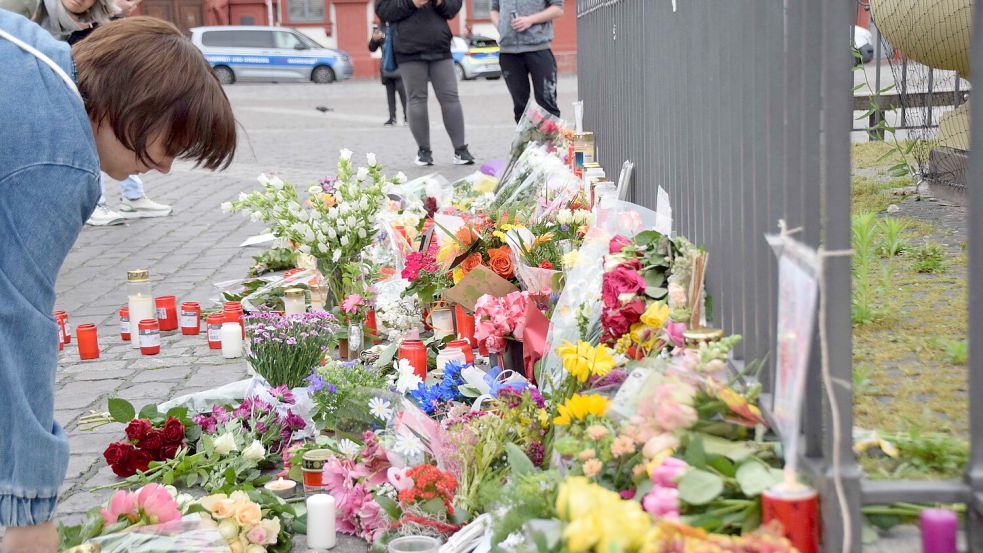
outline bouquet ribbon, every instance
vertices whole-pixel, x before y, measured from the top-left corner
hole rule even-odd
[[[549,330],[550,322],[539,309],[534,301],[529,301],[526,308],[526,325],[523,332],[523,358],[526,377],[530,382],[535,382],[533,371],[535,363],[544,356],[545,352],[547,335]]]

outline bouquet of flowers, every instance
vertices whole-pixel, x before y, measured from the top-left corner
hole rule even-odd
[[[566,151],[566,145],[574,139],[574,132],[568,128],[563,120],[545,111],[534,101],[530,101],[525,110],[517,126],[516,133],[511,146],[510,161],[503,175],[503,180],[508,176],[516,162],[532,143],[548,145],[551,150]]]
[[[252,500],[246,492],[235,491],[228,495],[222,493],[210,495],[201,499],[199,503],[205,514],[218,525],[218,531],[232,550],[253,553],[264,553],[280,542],[280,535],[283,531],[279,517],[265,517],[261,506]]]
[[[267,223],[274,236],[290,240],[301,252],[314,256],[332,294],[335,305],[339,305],[342,299],[340,265],[357,261],[363,250],[372,244],[377,232],[376,219],[385,198],[383,190],[387,184],[400,182],[400,177],[388,179],[382,175],[382,168],[372,153],[367,155],[367,166],[356,169],[351,162],[352,151],[345,149],[340,152],[337,179],[325,179],[308,189],[309,199],[301,201],[295,188],[276,177],[259,176],[259,180],[264,190],[241,195],[237,201],[223,203],[223,211],[247,211],[253,219]]]
[[[249,313],[244,319],[247,338],[246,359],[257,373],[263,376],[271,386],[301,387],[305,379],[326,354],[330,354],[339,327],[334,316],[321,310],[300,315],[284,315],[273,312]]]
[[[125,478],[148,469],[151,462],[173,459],[181,449],[190,449],[202,432],[200,428],[187,417],[187,410],[180,408],[171,409],[166,415],[159,412],[156,405],[147,405],[142,409],[138,419],[134,407],[128,401],[118,398],[110,398],[108,416],[104,414],[89,415],[80,419],[80,426],[90,425],[84,429],[90,429],[112,422],[126,424],[125,432],[126,440],[110,443],[103,453],[103,457],[116,475]]]
[[[466,384],[461,375],[463,369],[472,365],[451,361],[446,364],[440,381],[429,385],[423,382],[419,383],[417,387],[408,391],[411,397],[427,415],[433,415],[445,411],[450,403],[461,400],[465,397],[460,388]]]
[[[341,362],[330,358],[323,366],[316,367],[307,380],[316,407],[313,416],[316,426],[337,432],[348,430],[347,425],[343,430],[342,425],[343,406],[350,404],[361,404],[370,399],[371,391],[384,388],[387,382],[386,376],[380,372],[354,361],[350,362]]]
[[[398,342],[404,333],[412,329],[421,327],[422,321],[421,307],[417,295],[405,294],[410,285],[409,280],[399,278],[376,285],[377,295],[375,302],[375,308],[380,332],[385,332],[389,341]]]
[[[442,290],[453,285],[452,279],[446,268],[441,266],[437,261],[435,256],[438,244],[434,240],[428,252],[411,252],[405,259],[401,277],[411,282],[406,291],[415,293],[420,300],[421,304],[429,305],[439,298]]]
[[[210,412],[195,416],[194,420],[202,429],[205,435],[215,438],[214,447],[222,454],[240,450],[239,444],[243,443],[248,446],[241,450],[244,457],[260,462],[269,455],[275,455],[281,451],[290,443],[293,433],[304,429],[307,425],[306,421],[291,409],[296,400],[292,391],[285,384],[272,389],[270,393],[276,401],[272,404],[256,396],[247,397],[237,407],[215,405]]]
[[[390,537],[401,535],[426,535],[441,537],[454,533],[462,527],[454,522],[456,513],[453,503],[458,483],[454,476],[430,464],[421,464],[408,469],[392,467],[387,470],[388,483],[397,491],[395,500],[385,495],[377,495],[376,500],[387,512],[393,522]]]
[[[389,516],[380,506],[372,492],[376,488],[387,481],[387,474],[390,464],[385,451],[372,432],[365,432],[362,437],[364,446],[350,455],[331,457],[324,465],[324,479],[330,494],[336,499],[336,528],[340,532],[356,536],[372,543],[382,536],[390,526]]]
[[[525,325],[526,318],[525,314],[529,298],[529,292],[513,292],[503,297],[499,298],[487,294],[480,297],[475,306],[475,337],[479,345],[486,348],[489,352],[496,353],[503,352],[507,344],[506,340],[511,339],[521,342]]]

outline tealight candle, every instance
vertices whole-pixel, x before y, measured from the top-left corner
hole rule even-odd
[[[286,499],[293,497],[297,484],[294,480],[286,480],[282,478],[269,482],[264,485],[264,488],[281,498]]]
[[[335,500],[330,494],[316,494],[307,498],[306,505],[308,513],[307,518],[307,544],[309,548],[321,550],[330,549],[336,545],[336,535]]]

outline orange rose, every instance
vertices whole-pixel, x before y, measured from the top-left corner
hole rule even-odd
[[[463,274],[466,274],[479,265],[483,265],[483,259],[481,254],[477,252],[471,254],[467,257],[459,264],[459,268],[462,270]]]
[[[461,228],[455,233],[455,237],[457,241],[465,247],[470,246],[474,241],[477,238],[472,228],[467,226]]]
[[[512,279],[514,276],[512,258],[511,260],[510,249],[507,245],[501,247],[488,250],[489,257],[488,266],[497,274],[501,277],[507,279]]]

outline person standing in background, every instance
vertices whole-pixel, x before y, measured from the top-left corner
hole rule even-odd
[[[491,19],[496,25],[500,34],[500,65],[505,82],[512,97],[515,121],[519,122],[529,101],[531,80],[536,102],[546,111],[556,116],[561,115],[557,103],[557,64],[551,49],[553,34],[552,20],[562,15],[564,11],[564,0],[491,0]]]
[[[401,102],[404,122],[408,124],[407,113],[407,105],[406,94],[402,79],[398,70],[391,72],[387,72],[383,66],[384,64],[380,63],[380,74],[382,83],[386,88],[389,113],[389,118],[384,124],[384,126],[393,126],[397,124],[396,113],[396,97],[397,91]],[[373,29],[373,33],[368,46],[370,52],[375,52],[381,47],[383,47],[389,35],[389,27],[388,23],[383,23],[385,31],[378,28]]]
[[[462,0],[376,0],[375,9],[380,19],[389,22],[396,35],[393,44],[396,61],[408,96],[408,112],[410,127],[418,148],[415,163],[420,166],[433,165],[428,108],[428,82],[432,84],[442,112],[444,126],[455,149],[453,164],[469,165],[475,162],[465,141],[465,129],[463,111],[458,94],[458,84],[451,52],[452,33],[447,21],[457,15],[462,5]]]

